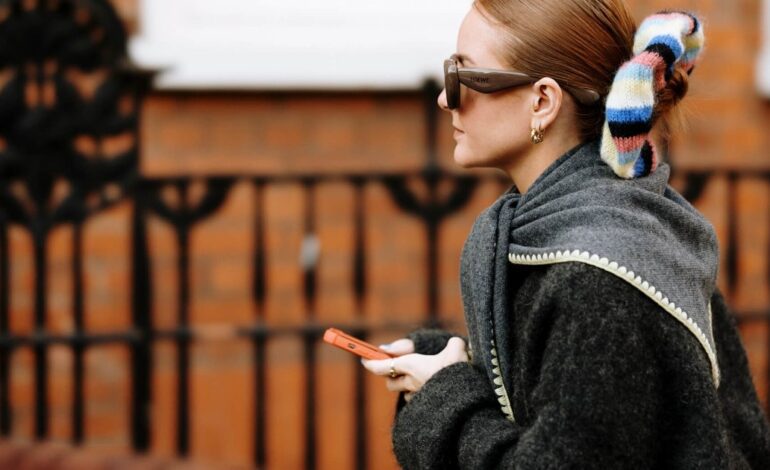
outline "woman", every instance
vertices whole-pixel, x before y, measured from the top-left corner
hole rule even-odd
[[[388,389],[401,392],[391,438],[397,459],[405,469],[493,468],[770,468],[770,431],[750,379],[745,353],[724,300],[714,287],[719,256],[713,227],[667,184],[669,167],[659,162],[649,132],[686,93],[688,76],[704,40],[700,23],[690,14],[669,12],[648,17],[637,30],[622,0],[476,0],[460,27],[456,54],[445,63],[445,87],[438,106],[451,113],[457,143],[453,158],[462,167],[497,167],[507,172],[515,185],[479,216],[466,242],[461,259],[461,286],[470,343],[443,331],[419,330],[389,345],[395,360],[362,361],[371,372],[386,377]]]

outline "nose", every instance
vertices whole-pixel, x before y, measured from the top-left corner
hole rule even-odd
[[[443,89],[441,93],[439,95],[437,99],[437,103],[440,109],[444,110],[445,111],[450,111],[448,107],[446,96],[446,89]]]

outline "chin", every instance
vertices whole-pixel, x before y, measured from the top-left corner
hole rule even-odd
[[[521,158],[519,154],[520,150],[509,147],[504,148],[500,148],[484,146],[478,146],[481,148],[471,148],[466,143],[461,141],[456,144],[453,155],[454,162],[460,167],[465,169],[478,168],[493,168],[505,171],[511,166],[511,162]]]
[[[458,145],[455,149],[453,156],[455,164],[464,169],[477,168],[496,168],[500,166],[493,159],[478,156],[478,153],[472,152],[468,149]]]
[[[455,164],[461,168],[465,169],[469,169],[475,167],[474,163],[471,161],[464,160],[456,157],[454,159]]]
[[[459,167],[464,168],[473,168],[479,166],[480,163],[477,158],[476,159],[471,151],[460,144],[458,144],[455,148],[453,156],[454,161]]]

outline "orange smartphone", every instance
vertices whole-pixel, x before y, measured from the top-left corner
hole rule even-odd
[[[387,359],[396,357],[380,349],[375,346],[363,341],[335,328],[328,328],[325,332],[323,337],[324,341],[332,345],[367,359]]]

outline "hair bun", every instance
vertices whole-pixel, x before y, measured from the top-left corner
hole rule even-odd
[[[653,123],[660,117],[664,116],[680,102],[686,95],[689,88],[689,74],[684,71],[681,67],[675,67],[673,74],[664,87],[657,93],[655,109],[652,117]]]
[[[648,136],[655,119],[669,110],[685,96],[688,88],[688,75],[692,72],[704,41],[702,26],[694,15],[684,12],[661,12],[646,18],[640,26],[634,39],[634,57],[622,65],[616,75],[607,98],[606,109],[606,119],[603,129],[601,152],[602,159],[622,178],[634,178],[648,175],[657,168],[658,161],[655,149]]]

